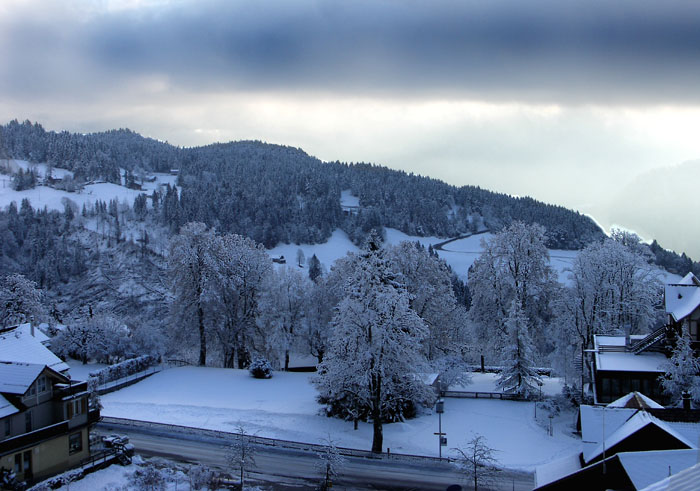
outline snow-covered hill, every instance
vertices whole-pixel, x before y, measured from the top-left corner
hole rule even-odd
[[[144,182],[141,190],[136,190],[115,184],[105,182],[86,185],[81,192],[69,192],[42,185],[34,188],[16,192],[11,185],[11,179],[9,175],[0,174],[0,208],[6,208],[13,201],[19,206],[23,199],[27,198],[35,209],[64,210],[64,199],[70,200],[81,208],[85,204],[93,204],[98,200],[106,202],[116,199],[119,203],[126,202],[131,206],[138,195],[144,193],[150,194],[156,189],[160,189],[167,184],[174,185],[177,177],[167,174],[152,174],[157,179],[153,182]],[[48,166],[44,164],[31,164],[25,161],[17,160],[9,160],[10,169],[34,169],[41,179],[48,173]],[[67,176],[72,176],[72,172],[64,169],[52,168],[52,174],[53,178],[63,178]]]

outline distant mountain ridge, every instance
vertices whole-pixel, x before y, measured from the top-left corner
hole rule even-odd
[[[178,169],[181,193],[170,194],[166,222],[174,232],[187,221],[202,221],[224,232],[234,232],[249,236],[269,247],[281,242],[316,243],[326,240],[336,227],[344,230],[358,244],[371,228],[392,227],[410,235],[452,237],[482,228],[497,230],[517,219],[526,223],[538,223],[546,227],[549,248],[579,249],[592,241],[604,237],[603,231],[588,217],[564,207],[542,203],[530,198],[516,198],[471,186],[455,187],[441,181],[365,163],[325,163],[297,148],[252,141],[218,143],[200,147],[181,148],[122,129],[90,134],[45,131],[39,123],[14,121],[0,127],[0,156],[47,163],[73,171],[77,180],[103,179],[117,184],[121,178],[120,169],[141,173]],[[340,194],[346,188],[359,198],[360,207],[357,213],[345,214],[340,206]]]

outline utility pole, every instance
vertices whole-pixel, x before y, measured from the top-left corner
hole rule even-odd
[[[438,413],[439,421],[439,425],[438,432],[433,434],[438,435],[439,441],[439,458],[441,461],[441,451],[442,447],[447,445],[446,433],[442,433],[441,422],[441,416],[444,411],[444,401],[440,398],[436,403],[436,412]]]

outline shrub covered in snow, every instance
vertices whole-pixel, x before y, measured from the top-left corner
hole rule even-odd
[[[256,358],[251,364],[249,368],[249,372],[253,377],[263,379],[268,379],[272,377],[272,367],[270,363],[267,359],[263,358]]]
[[[130,484],[137,489],[155,491],[164,490],[166,487],[166,477],[163,472],[152,465],[146,465],[136,469],[130,479]]]
[[[123,378],[145,370],[158,363],[157,357],[149,355],[146,355],[135,358],[129,359],[117,364],[95,371],[89,373],[90,379],[94,379],[96,384],[102,384]]]

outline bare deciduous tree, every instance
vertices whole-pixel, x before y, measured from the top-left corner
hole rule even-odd
[[[494,456],[495,450],[488,446],[486,439],[483,435],[475,434],[466,446],[455,448],[458,454],[456,465],[467,474],[468,478],[473,481],[475,491],[481,486],[492,484],[496,475],[499,470],[497,466],[498,462]]]

